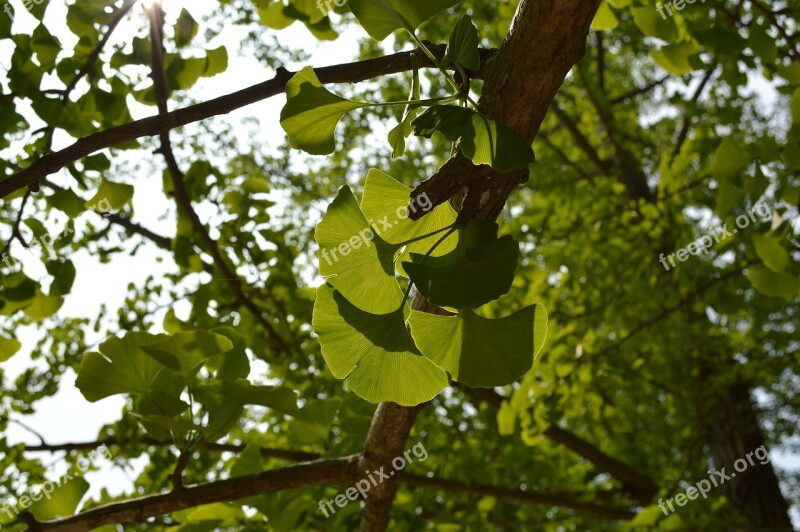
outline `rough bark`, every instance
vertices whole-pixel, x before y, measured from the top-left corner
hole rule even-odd
[[[532,142],[538,131],[558,90],[570,69],[584,56],[589,28],[600,0],[521,0],[508,33],[497,54],[484,69],[485,84],[478,104],[481,112],[502,123]],[[467,189],[461,220],[468,220],[472,218],[493,219],[501,212],[509,195],[514,188],[529,178],[528,168],[502,173],[484,165],[476,166],[458,151],[429,179],[418,186],[412,193],[413,198],[425,192],[435,205],[445,202],[465,185]],[[410,217],[421,217],[424,213],[420,212]]]
[[[485,68],[485,83],[478,105],[482,113],[503,123],[532,142],[557,92],[569,70],[584,54],[589,27],[600,0],[521,0],[508,32],[497,54]],[[487,166],[476,166],[458,152],[433,177],[412,191],[412,198],[426,192],[436,205],[446,201],[458,193],[465,196],[460,216],[465,222],[476,216],[484,219],[493,219],[501,212],[511,191],[528,177],[528,169],[500,173]],[[400,455],[419,407],[406,408],[395,405],[381,405],[377,410],[367,441],[367,447],[385,441],[387,446],[379,452],[384,459]],[[384,482],[379,496],[370,495],[361,522],[361,532],[385,531],[390,521],[390,512],[395,491],[395,480]],[[466,185],[466,193],[460,189]]]
[[[733,507],[747,520],[749,525],[761,530],[780,531],[794,531],[788,513],[788,505],[781,492],[778,480],[771,462],[763,464],[752,454],[754,465],[747,464],[747,469],[741,472],[734,469],[734,463],[763,446],[765,442],[751,398],[749,386],[740,380],[723,388],[713,402],[713,415],[706,421],[706,437],[713,463],[713,469],[719,471],[726,467],[725,474],[732,477],[719,485]]]

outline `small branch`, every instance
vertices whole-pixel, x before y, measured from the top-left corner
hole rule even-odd
[[[37,183],[41,178],[52,174],[94,152],[146,136],[155,136],[179,127],[215,116],[227,114],[232,111],[283,93],[287,82],[295,73],[280,68],[273,79],[224,96],[168,113],[143,119],[119,126],[82,138],[63,150],[44,156],[23,170],[0,182],[0,199],[19,189]],[[421,66],[432,67],[433,63],[418,50],[411,50],[373,59],[319,68],[314,70],[322,83],[355,83],[385,75],[412,70],[411,54],[417,55]],[[495,50],[481,49],[482,68],[494,55]],[[433,45],[430,49],[439,60],[444,54],[446,45]],[[483,79],[482,71],[470,72],[471,79]]]
[[[109,212],[101,214],[109,223],[117,225],[124,228],[130,233],[139,235],[153,242],[160,248],[169,251],[172,249],[172,239],[158,234],[136,223],[125,217],[118,214]],[[43,186],[56,191],[66,191],[67,189],[53,183],[44,178],[41,182]]]
[[[629,509],[602,506],[588,502],[575,500],[573,494],[548,493],[538,493],[478,484],[469,484],[451,480],[406,473],[402,475],[400,480],[412,486],[434,489],[449,493],[456,493],[480,496],[490,496],[501,500],[518,501],[526,504],[545,505],[568,508],[577,512],[598,517],[617,520],[629,520],[636,514]]]
[[[674,160],[675,160],[687,138],[690,125],[690,118],[688,112],[685,112],[676,142],[670,157],[670,166]],[[699,99],[707,84],[710,80],[716,68],[712,67],[706,71],[700,83],[696,89],[690,101],[691,104],[695,104]]]
[[[169,130],[160,135],[161,147],[160,151],[165,158],[173,186],[176,201],[189,219],[195,231],[199,236],[205,248],[211,255],[215,264],[232,290],[238,303],[246,308],[265,330],[278,349],[287,353],[292,352],[290,347],[254,302],[246,295],[241,286],[242,281],[228,264],[217,243],[212,237],[194,209],[185,182],[185,176],[179,167],[172,150]],[[161,115],[168,114],[167,96],[168,92],[164,75],[163,27],[163,12],[158,5],[154,5],[149,11],[151,19],[152,64],[152,75],[158,108]],[[302,351],[297,352],[302,360],[306,356]]]
[[[669,73],[662,78],[647,85],[641,88],[637,88],[630,91],[619,96],[613,98],[609,101],[613,105],[635,97],[645,93],[660,85],[664,84],[671,76]]]
[[[16,239],[26,247],[28,247],[19,229],[24,213],[25,208],[32,194],[32,189],[29,188],[24,195],[17,218],[12,226],[11,235],[8,241],[0,252],[0,258],[8,253],[13,242]]]
[[[112,34],[118,25],[139,0],[127,0],[125,4],[120,8],[110,22],[107,30],[96,46],[88,57],[86,62],[83,67],[62,93],[62,101],[66,101],[71,93],[77,85],[80,79],[89,73]]]

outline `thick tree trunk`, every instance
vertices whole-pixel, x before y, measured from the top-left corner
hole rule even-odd
[[[487,66],[484,87],[478,104],[482,112],[508,126],[532,142],[559,88],[572,66],[583,57],[590,24],[601,0],[521,0],[509,30],[498,53]],[[487,166],[476,166],[458,152],[435,175],[412,192],[412,198],[426,191],[436,204],[447,201],[456,194],[464,194],[465,198],[461,213],[462,220],[471,218],[494,219],[502,210],[511,191],[528,177],[528,168],[502,174]],[[401,453],[419,407],[408,409],[393,404],[380,406],[376,412],[367,440],[365,465],[380,462],[370,458],[369,448],[373,449],[372,455],[377,454],[381,441],[392,442],[380,450],[381,461]],[[361,532],[385,531],[390,519],[389,514],[394,496],[395,488],[393,479],[384,483],[380,493],[367,499],[361,522]],[[426,302],[420,300],[414,303],[413,308],[426,307]]]
[[[720,471],[725,467],[725,474],[731,478],[721,483],[720,487],[734,508],[744,516],[750,526],[758,530],[793,530],[788,514],[788,506],[781,492],[771,461],[763,465],[753,453],[758,449],[766,445],[753,405],[749,387],[744,382],[734,382],[714,401],[713,416],[706,421],[706,441],[709,446],[714,470]],[[739,472],[734,467],[734,462],[741,459],[747,460],[748,453],[752,453],[753,466],[748,461],[746,470]],[[740,470],[744,467],[740,460]]]

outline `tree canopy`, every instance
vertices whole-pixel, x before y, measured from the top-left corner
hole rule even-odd
[[[224,0],[193,3],[174,0],[48,0],[11,3],[0,16],[0,151],[0,525],[7,530],[631,530],[790,530],[800,514],[798,472],[800,354],[800,2],[793,0],[518,0]],[[121,410],[90,441],[30,428],[47,401],[68,389],[79,391],[83,405],[117,400]],[[66,312],[103,269],[112,269],[127,293],[119,307],[92,309],[89,319]],[[129,486],[94,488],[84,474],[104,467],[98,456],[132,475]],[[332,66],[316,63],[310,40],[341,51],[350,43],[359,53]],[[241,57],[260,67],[259,83],[246,87],[235,65]],[[34,443],[9,436],[11,427],[25,427]],[[207,81],[224,81],[225,95],[211,95]]]

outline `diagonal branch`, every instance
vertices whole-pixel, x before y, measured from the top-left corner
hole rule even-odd
[[[44,156],[23,170],[0,182],[0,199],[19,189],[35,184],[41,179],[94,152],[146,136],[155,136],[179,127],[215,116],[227,114],[232,111],[283,93],[287,82],[295,73],[281,68],[272,79],[239,91],[192,106],[125,124],[80,139],[65,149]],[[413,68],[411,55],[418,57],[420,66],[433,67],[432,62],[419,50],[411,50],[377,58],[314,69],[321,83],[355,83],[385,75],[409,71]],[[430,48],[439,61],[444,54],[446,45],[431,45]],[[482,66],[494,56],[494,50],[481,49]],[[483,79],[482,70],[469,73],[472,79]]]
[[[242,287],[242,281],[229,265],[217,243],[210,235],[207,229],[192,206],[191,198],[185,183],[185,176],[179,167],[172,150],[169,130],[160,134],[161,147],[160,152],[164,155],[172,182],[176,201],[190,221],[195,231],[200,237],[206,250],[211,254],[214,262],[235,295],[237,303],[245,307],[265,330],[278,349],[286,353],[291,352],[291,348],[254,302],[247,296]],[[149,11],[151,22],[152,62],[152,76],[159,113],[164,116],[169,113],[167,101],[168,92],[164,75],[163,22],[163,12],[156,3]],[[305,357],[301,350],[297,352],[301,359]]]

